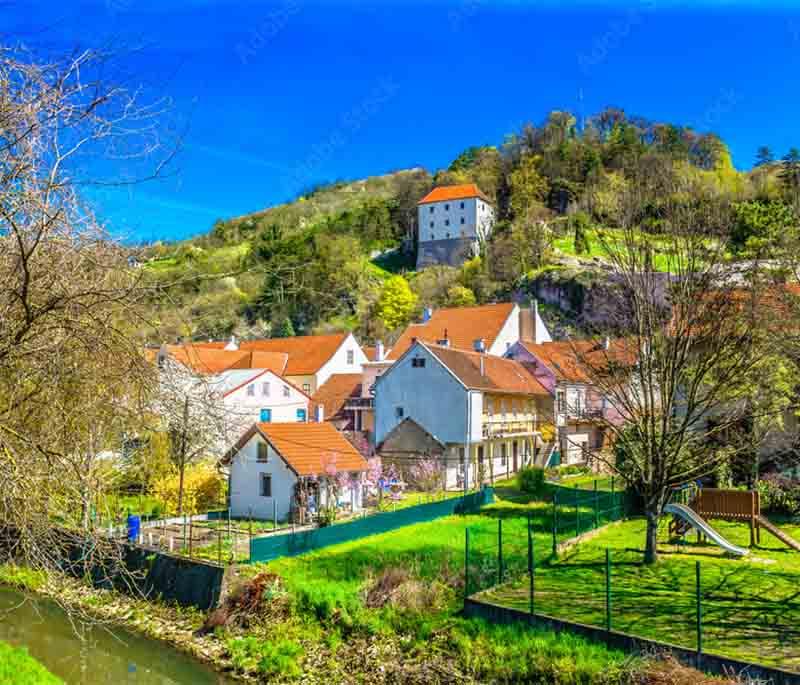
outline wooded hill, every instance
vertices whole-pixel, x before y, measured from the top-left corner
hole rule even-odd
[[[159,336],[191,338],[286,335],[341,329],[354,330],[363,340],[390,339],[425,306],[465,305],[530,294],[540,278],[592,280],[592,272],[603,263],[603,249],[620,229],[634,226],[649,240],[668,235],[675,216],[666,206],[685,205],[711,240],[726,240],[732,259],[772,255],[782,237],[796,230],[800,193],[800,151],[793,149],[780,159],[761,147],[752,172],[738,172],[733,166],[727,145],[714,134],[626,115],[622,110],[610,108],[588,119],[580,128],[571,113],[554,111],[539,125],[529,124],[496,146],[471,147],[458,156],[447,169],[432,174],[423,169],[404,170],[359,181],[325,184],[300,195],[296,200],[249,215],[216,222],[209,234],[180,243],[151,246],[144,251],[146,277],[170,285],[167,298],[157,301]],[[475,182],[497,205],[498,225],[479,257],[458,268],[438,267],[415,273],[416,201],[435,185]],[[656,256],[653,268],[667,270],[669,262]]]

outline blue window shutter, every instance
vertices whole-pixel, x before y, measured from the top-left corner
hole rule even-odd
[[[271,422],[271,409],[267,408],[263,408],[260,412],[260,421],[266,423]]]
[[[305,422],[306,420],[306,410],[304,409],[297,409],[297,414],[296,412],[298,422]]]

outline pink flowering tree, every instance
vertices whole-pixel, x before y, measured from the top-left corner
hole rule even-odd
[[[424,492],[432,493],[440,489],[442,482],[442,471],[440,462],[431,458],[425,458],[418,461],[411,467],[410,472],[411,479],[414,485]]]

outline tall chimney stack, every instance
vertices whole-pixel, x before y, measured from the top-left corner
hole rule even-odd
[[[380,340],[376,342],[375,350],[375,361],[384,361],[385,352],[383,342]]]

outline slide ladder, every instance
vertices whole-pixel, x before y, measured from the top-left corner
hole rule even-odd
[[[664,507],[664,513],[668,513],[686,522],[690,527],[694,528],[700,532],[713,542],[728,552],[737,556],[743,556],[748,554],[748,550],[734,545],[721,535],[703,518],[687,505],[676,503],[670,503]]]
[[[773,524],[766,518],[762,516],[758,516],[758,522],[759,526],[765,529],[775,537],[789,547],[797,551],[800,551],[800,543]]]

